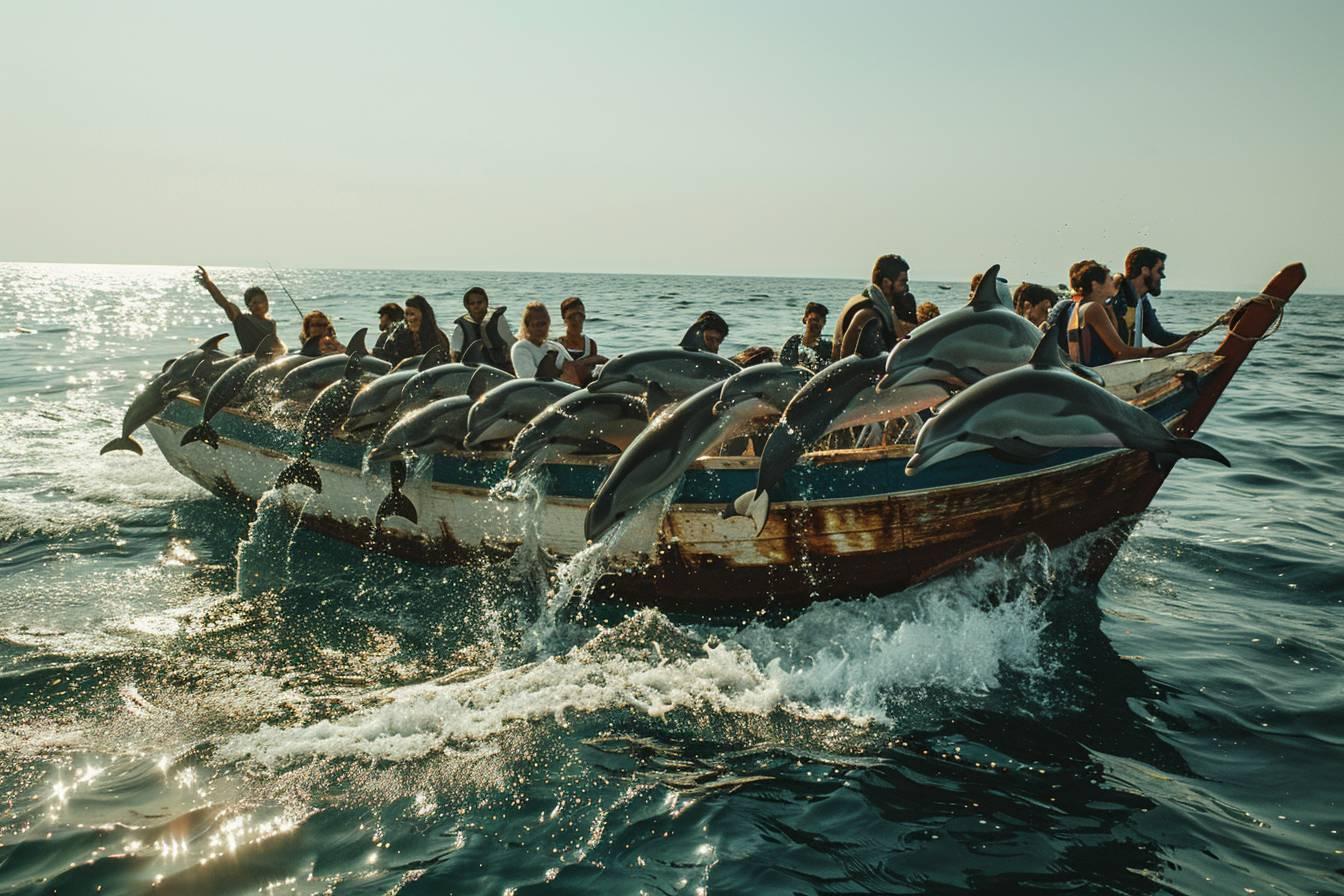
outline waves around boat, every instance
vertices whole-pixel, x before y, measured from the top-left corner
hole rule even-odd
[[[1078,556],[1033,549],[895,594],[740,620],[614,610],[586,595],[592,572],[581,563],[563,570],[536,548],[461,568],[422,567],[296,529],[289,504],[264,502],[256,514],[211,497],[168,469],[148,439],[144,457],[97,451],[118,430],[133,384],[156,374],[163,359],[219,331],[217,313],[182,270],[0,265],[0,305],[23,331],[4,338],[0,411],[0,783],[11,807],[0,818],[0,888],[7,892],[340,891],[666,890],[1085,890],[1107,892],[1331,891],[1339,836],[1328,783],[1338,763],[1344,647],[1336,626],[1344,577],[1337,492],[1342,383],[1325,333],[1341,322],[1334,300],[1297,296],[1308,309],[1258,349],[1202,433],[1237,465],[1226,475],[1182,464],[1130,534],[1100,588],[1077,585]],[[419,274],[291,271],[285,283],[332,314],[342,333],[368,322],[382,293],[400,286],[451,306],[460,281],[482,282],[492,294],[583,294],[605,354],[654,343],[710,303],[737,324],[759,279],[444,274],[438,294]],[[780,280],[750,306],[751,341],[782,343],[797,316],[792,300],[852,293],[852,283]],[[481,504],[481,515],[506,544],[527,543],[530,492]],[[1166,323],[1209,320],[1231,297],[1178,292],[1161,307]],[[632,297],[675,294],[697,299],[628,315]],[[222,272],[244,286],[262,272]],[[791,574],[809,582],[807,554]]]

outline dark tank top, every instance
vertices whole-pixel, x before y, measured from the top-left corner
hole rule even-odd
[[[269,319],[265,319],[249,312],[245,312],[238,315],[233,321],[234,330],[242,353],[247,354],[253,354],[261,342],[268,335],[272,336],[276,335],[276,321]]]

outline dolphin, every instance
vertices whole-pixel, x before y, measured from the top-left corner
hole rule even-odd
[[[1027,365],[987,377],[949,400],[921,430],[904,472],[911,476],[928,467],[970,452],[991,450],[1011,460],[1030,462],[1068,446],[1143,449],[1165,457],[1208,459],[1229,466],[1227,458],[1206,443],[1177,437],[1147,412],[1128,403],[1100,387],[1073,374],[1060,360],[1056,329],[1064,325],[1060,319],[1046,335]]]
[[[352,402],[349,416],[345,424],[346,431],[357,436],[367,434],[388,420],[399,406],[404,386],[419,373],[439,365],[445,356],[441,346],[436,345],[420,357],[418,367],[396,369],[375,379],[364,386]]]
[[[486,364],[469,365],[462,362],[432,367],[413,376],[402,389],[400,402],[393,415],[399,418],[412,411],[439,399],[466,394],[468,385],[478,371],[482,371],[480,383],[486,384],[486,390],[515,378],[510,374]],[[472,344],[479,354],[479,341]]]
[[[325,356],[301,365],[287,373],[280,382],[278,390],[281,399],[302,400],[311,398],[328,386],[343,379],[347,361],[351,358],[359,358],[359,365],[364,374],[378,376],[390,372],[392,364],[368,354],[365,345],[366,328],[362,328],[352,336],[345,355],[334,354]]]
[[[467,416],[475,401],[470,396],[460,395],[434,401],[397,420],[374,446],[368,456],[368,461],[372,463],[403,458],[410,454],[421,456],[447,450],[461,450],[467,433]]]
[[[323,336],[312,336],[298,352],[281,355],[260,366],[250,375],[239,393],[246,400],[254,400],[264,396],[276,389],[284,376],[297,367],[321,358],[320,345]]]
[[[184,446],[194,441],[202,441],[213,449],[218,449],[219,439],[217,432],[210,426],[210,421],[220,410],[231,404],[252,372],[269,358],[281,345],[274,334],[266,334],[253,354],[238,359],[221,374],[210,387],[202,406],[202,422],[186,431],[179,443]],[[198,369],[212,363],[208,358],[200,362]]]
[[[185,388],[186,392],[199,401],[204,402],[211,388],[218,379],[225,372],[238,360],[239,356],[222,354],[218,357],[207,356],[189,376]]]
[[[632,384],[646,392],[650,411],[669,403],[689,397],[712,383],[721,382],[742,369],[728,359],[709,352],[682,348],[653,348],[640,350],[619,356],[600,367],[596,377],[587,387],[591,392],[624,391]]]
[[[558,399],[577,391],[578,387],[561,381],[523,378],[510,380],[484,392],[480,391],[481,384],[474,379],[468,394],[476,399],[469,413],[466,447],[476,448],[487,442],[513,438],[532,418]]]
[[[909,338],[898,343],[887,355],[885,373],[876,388],[880,392],[894,388],[944,382],[949,392],[966,387],[990,375],[1022,365],[1031,358],[1042,337],[1040,330],[1004,303],[997,265],[992,265],[982,276],[974,296],[967,305],[928,321],[912,330]],[[1101,385],[1100,377],[1080,364],[1078,372]]]
[[[331,437],[346,419],[352,402],[360,387],[362,370],[361,356],[353,355],[344,359],[346,363],[342,378],[322,390],[309,407],[303,419],[300,455],[277,477],[274,487],[280,489],[292,483],[307,485],[319,494],[322,490],[321,476],[309,461],[314,450]]]
[[[518,434],[513,443],[508,475],[516,479],[527,470],[557,454],[583,452],[602,453],[619,453],[649,424],[648,408],[642,400],[618,393],[596,393],[580,390],[563,397],[535,415]]]
[[[763,529],[769,508],[769,493],[803,454],[828,432],[854,423],[840,423],[847,408],[856,403],[861,409],[867,393],[871,393],[882,376],[886,361],[884,356],[865,358],[858,355],[851,355],[831,364],[815,375],[792,397],[762,450],[756,488],[740,496],[724,511],[725,515],[750,515],[755,522],[758,534]]]
[[[177,391],[188,382],[196,371],[201,361],[208,359],[214,362],[234,357],[219,350],[219,344],[228,334],[219,334],[202,343],[199,347],[185,353],[174,360],[164,370],[167,376],[160,388],[164,391]]]
[[[725,440],[757,427],[762,419],[778,415],[810,375],[806,369],[772,363],[748,367],[721,383],[712,383],[651,422],[622,453],[598,489],[585,519],[585,538],[595,540],[636,509],[643,501],[674,484],[692,463]]]
[[[369,464],[389,460],[392,485],[391,493],[379,505],[374,524],[380,527],[384,518],[396,515],[418,523],[418,514],[414,505],[401,491],[406,471],[406,457],[412,454],[423,457],[442,451],[462,450],[467,428],[467,416],[475,401],[470,397],[463,395],[438,400],[398,420],[388,428],[368,456]]]
[[[178,391],[166,388],[171,376],[171,370],[167,367],[147,383],[132,400],[123,417],[121,437],[110,440],[100,450],[100,455],[117,450],[128,450],[143,456],[142,446],[130,435],[137,429],[146,423],[166,407],[177,395]],[[185,383],[178,389],[185,388]]]

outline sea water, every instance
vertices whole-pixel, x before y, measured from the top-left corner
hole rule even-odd
[[[142,429],[145,456],[97,451],[119,432],[124,405],[169,357],[231,327],[185,268],[7,264],[0,274],[0,893],[910,892],[1323,893],[1344,890],[1340,765],[1344,755],[1344,588],[1339,297],[1297,295],[1278,334],[1257,347],[1202,431],[1234,466],[1180,463],[1098,586],[1080,584],[1076,548],[982,564],[899,594],[818,603],[797,614],[732,622],[589,606],[581,593],[592,563],[557,568],[535,548],[510,562],[438,569],[369,553],[296,527],[278,500],[252,514],[217,499],[172,470]],[[329,312],[342,339],[375,322],[377,306],[421,292],[450,323],[468,286],[481,284],[515,319],[526,301],[583,296],[601,352],[673,343],[701,310],[717,309],[732,325],[725,351],[785,341],[809,300],[837,311],[859,282],[676,276],[285,270],[279,276],[300,304]],[[1201,328],[1236,298],[1169,285],[1158,307],[1169,330]],[[283,339],[297,344],[298,318],[269,270],[212,271],[230,296],[257,282],[268,290]],[[966,284],[914,283],[916,297],[955,308]],[[526,508],[526,495],[491,512],[505,525]],[[1254,294],[1273,271],[1249,271],[1243,294]]]

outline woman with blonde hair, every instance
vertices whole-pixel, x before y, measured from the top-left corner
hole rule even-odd
[[[524,308],[517,341],[513,344],[510,354],[516,376],[520,378],[536,378],[538,374],[557,373],[562,377],[572,363],[565,348],[557,342],[549,340],[550,316],[545,304],[539,301],[528,302]],[[555,371],[543,371],[539,369],[548,353],[554,353]]]

